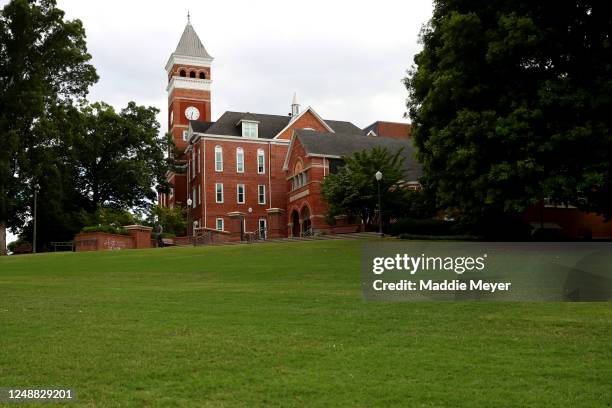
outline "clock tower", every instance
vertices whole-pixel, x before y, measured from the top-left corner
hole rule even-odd
[[[191,24],[188,15],[188,21],[175,51],[171,54],[165,67],[168,78],[167,90],[168,94],[168,128],[179,151],[183,152],[188,146],[187,134],[190,120],[211,121],[211,66],[213,59],[206,50]],[[186,205],[189,195],[190,187],[186,172],[182,171],[171,171],[165,176],[172,187],[169,193],[160,193],[158,198],[159,204],[165,207],[174,207],[174,205]],[[182,155],[176,158],[179,163],[186,163],[186,156]]]
[[[168,128],[172,135],[176,145],[181,151],[188,146],[186,135],[189,125],[189,120],[211,121],[211,66],[213,59],[208,53],[195,31],[188,18],[188,21],[175,51],[171,55],[165,67],[168,77],[167,91],[168,95]]]

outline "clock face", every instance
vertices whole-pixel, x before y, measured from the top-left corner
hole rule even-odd
[[[200,113],[198,109],[196,107],[190,106],[186,108],[185,113],[186,118],[190,120],[196,120],[200,117]]]

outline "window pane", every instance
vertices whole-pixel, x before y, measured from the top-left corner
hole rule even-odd
[[[258,188],[258,203],[261,204],[265,204],[265,185],[259,185]]]
[[[219,183],[217,183],[216,186],[216,201],[220,203],[223,202],[223,184]]]
[[[222,148],[220,147],[216,147],[215,150],[215,170],[218,171],[223,171],[223,161]]]
[[[264,173],[265,171],[265,158],[264,153],[262,150],[258,150],[258,154],[257,158],[258,162],[258,173]]]
[[[243,149],[239,148],[238,147],[236,154],[237,172],[243,172],[244,170],[244,153]]]

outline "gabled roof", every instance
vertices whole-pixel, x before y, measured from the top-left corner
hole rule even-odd
[[[394,153],[403,148],[402,155],[405,159],[403,163],[403,169],[407,177],[408,181],[416,181],[422,176],[422,167],[416,158],[416,150],[411,140],[406,140],[390,138],[377,138],[363,135],[363,133],[325,133],[299,129],[294,131],[294,138],[298,139],[305,151],[307,155],[318,155],[338,158],[344,156],[349,156],[359,151],[370,150],[376,147],[382,147]]]
[[[281,136],[287,129],[289,129],[292,123],[297,121],[309,111],[329,132],[334,132],[333,128],[331,128],[327,122],[323,119],[309,106],[307,108],[297,115],[290,117],[290,121],[288,123],[284,128],[280,130],[274,138]]]
[[[289,116],[277,115],[259,114],[247,112],[237,112],[227,111],[215,122],[205,128],[198,124],[203,122],[191,121],[193,132],[214,135],[242,136],[242,129],[238,125],[241,120],[259,121],[258,130],[258,137],[265,139],[272,139],[289,124],[292,118]],[[353,124],[345,121],[325,120],[329,127],[340,132],[351,132],[361,134],[361,130]]]
[[[190,22],[188,22],[185,27],[185,28],[174,53],[175,55],[189,57],[208,58],[208,59],[212,58],[208,53],[205,48]]]

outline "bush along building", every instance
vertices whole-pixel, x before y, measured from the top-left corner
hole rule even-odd
[[[409,125],[377,122],[366,128],[367,132],[347,121],[323,119],[312,107],[301,109],[294,94],[290,114],[286,116],[244,112],[225,112],[214,122],[211,117],[212,58],[208,53],[189,21],[176,48],[165,65],[168,76],[168,127],[181,157],[176,158],[183,166],[182,172],[171,172],[166,176],[173,187],[169,194],[159,194],[159,205],[170,207],[180,205],[189,207],[190,216],[189,233],[216,232],[224,234],[224,239],[241,240],[246,235],[270,238],[303,236],[315,233],[338,233],[359,231],[362,226],[341,220],[329,226],[325,218],[327,208],[321,194],[321,183],[325,176],[337,168],[342,156],[383,145],[393,151],[403,148],[406,159],[408,183],[417,184],[420,172],[409,137]]]

